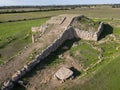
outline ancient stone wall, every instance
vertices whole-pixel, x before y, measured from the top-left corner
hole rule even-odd
[[[37,55],[35,59],[31,61],[26,65],[24,65],[24,67],[20,70],[19,70],[13,75],[12,76],[10,80],[6,82],[5,81],[3,87],[2,85],[2,90],[9,90],[14,86],[14,82],[15,83],[23,76],[28,72],[37,64],[42,60],[48,56],[48,54],[49,56],[51,52],[53,52],[61,45],[68,39],[70,39],[74,37],[74,33],[73,35],[74,31],[72,28],[69,28],[66,30],[60,35],[59,36],[58,38],[45,49],[38,55]]]
[[[103,26],[104,24],[105,23],[101,22],[98,28],[98,30],[96,33],[98,38],[103,30]]]
[[[76,38],[80,38],[86,40],[92,40],[94,38],[92,38],[94,34],[94,33],[88,31],[80,30],[76,28],[75,30],[76,36]]]
[[[97,31],[95,32],[86,31],[77,29],[78,28],[73,29],[75,30],[75,35],[76,33],[75,37],[77,38],[80,38],[84,40],[90,40],[97,41],[100,35],[103,30],[103,22],[101,22],[99,26]]]

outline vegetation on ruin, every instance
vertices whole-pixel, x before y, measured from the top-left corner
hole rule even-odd
[[[79,41],[80,45],[73,47],[70,49],[70,54],[74,59],[78,60],[81,65],[82,63],[83,68],[85,69],[86,68],[97,61],[98,59],[98,54],[99,52],[93,48],[91,47],[92,46],[85,41],[81,40]]]
[[[87,18],[87,17],[82,15],[82,16],[75,18],[71,25],[72,27],[77,28],[80,30],[90,31],[93,32],[97,31],[100,24],[100,22],[98,21],[96,22],[91,19]]]

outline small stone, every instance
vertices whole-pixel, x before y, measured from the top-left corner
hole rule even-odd
[[[64,55],[62,54],[58,56],[60,57],[58,58],[61,58],[62,59]]]
[[[66,46],[64,46],[63,49],[67,50],[69,48]]]

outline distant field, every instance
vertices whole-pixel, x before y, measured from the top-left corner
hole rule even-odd
[[[64,14],[81,14],[79,15],[83,14],[89,17],[100,18],[112,18],[116,19],[120,18],[120,9],[112,8],[78,8],[80,9],[70,10],[63,10],[55,11],[41,12],[35,12],[21,13],[6,14],[0,14],[0,22],[10,21],[21,20],[28,19],[32,19],[46,17],[55,15]]]
[[[6,12],[19,11],[29,11],[36,10],[40,10],[40,8],[23,8],[11,9],[7,8],[9,9],[0,9],[0,12]]]
[[[22,21],[17,22],[1,23],[0,26],[0,53],[1,57],[0,58],[0,62],[4,61],[4,60],[8,59],[14,55],[19,51],[25,46],[29,44],[30,42],[31,44],[31,27],[35,26],[39,26],[45,22],[48,18],[45,18],[36,20]]]

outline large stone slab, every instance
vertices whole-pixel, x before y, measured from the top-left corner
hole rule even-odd
[[[73,75],[73,71],[72,71],[69,69],[65,67],[61,67],[55,74],[56,77],[61,80],[65,80],[69,78]]]

